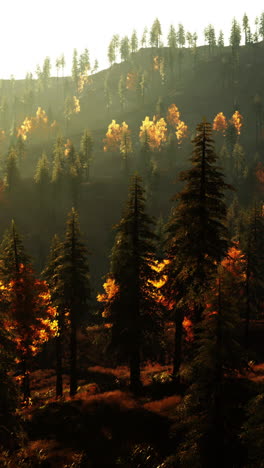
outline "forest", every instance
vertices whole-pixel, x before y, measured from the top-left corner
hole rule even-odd
[[[99,71],[98,61],[91,65],[89,50],[73,51],[71,76],[66,76],[64,54],[55,60],[56,76],[52,76],[50,57],[23,79],[0,80],[0,432],[0,468],[94,468],[98,467],[151,468],[264,468],[264,87],[264,12],[256,18],[253,31],[246,12],[240,22],[234,18],[228,39],[210,23],[204,30],[204,45],[197,45],[197,33],[186,31],[183,24],[171,25],[166,38],[158,18],[144,30],[141,38],[135,29],[131,37],[115,34],[106,48],[110,67]]]

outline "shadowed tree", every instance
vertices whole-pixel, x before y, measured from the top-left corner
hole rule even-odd
[[[77,211],[73,207],[68,216],[66,228],[65,240],[62,242],[61,253],[56,261],[58,262],[55,269],[56,281],[56,285],[59,296],[56,301],[59,306],[69,313],[70,329],[70,396],[76,395],[77,389],[77,338],[76,334],[81,312],[87,307],[87,302],[90,297],[89,274],[87,259],[87,250],[81,238]]]
[[[228,246],[227,231],[225,226],[226,210],[224,199],[224,192],[229,187],[224,181],[223,174],[216,164],[217,160],[212,138],[212,125],[205,121],[197,125],[196,136],[192,141],[194,147],[191,159],[192,167],[181,173],[179,178],[184,184],[183,189],[172,198],[178,203],[172,211],[167,227],[167,237],[166,248],[168,261],[167,270],[168,279],[167,287],[169,299],[175,301],[174,316],[177,336],[176,340],[177,346],[177,353],[174,364],[174,376],[178,373],[181,360],[181,333],[183,316],[182,311],[182,306],[190,305],[188,310],[192,310],[192,318],[196,324],[201,320],[202,312],[205,306],[205,294],[217,271],[217,266],[225,254]]]
[[[160,320],[157,309],[157,304],[153,296],[154,287],[150,280],[155,280],[157,274],[151,267],[154,263],[154,254],[156,237],[152,229],[153,221],[145,212],[145,200],[140,177],[136,175],[132,178],[129,192],[128,201],[121,220],[115,228],[117,232],[114,246],[111,255],[110,277],[118,287],[114,298],[108,305],[108,315],[112,323],[112,346],[119,351],[122,357],[128,360],[130,371],[130,387],[133,392],[138,393],[141,387],[140,370],[141,353],[144,345],[151,340],[156,331],[157,335],[153,343],[157,340]]]

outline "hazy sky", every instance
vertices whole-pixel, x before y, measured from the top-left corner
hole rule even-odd
[[[53,66],[56,58],[64,51],[68,72],[71,68],[72,52],[75,47],[80,54],[86,47],[89,49],[92,62],[97,58],[101,69],[107,67],[107,48],[113,34],[131,35],[133,28],[137,29],[139,40],[145,26],[150,27],[157,16],[160,20],[163,32],[162,41],[166,43],[168,27],[172,23],[176,28],[180,21],[188,31],[198,33],[198,42],[203,43],[203,33],[204,27],[211,23],[215,26],[217,32],[222,28],[225,34],[225,42],[228,43],[231,21],[234,16],[241,22],[244,12],[247,12],[253,27],[255,18],[260,15],[264,8],[259,0],[222,0],[218,2],[210,0],[184,0],[180,2],[176,0],[111,0],[28,0],[24,3],[20,0],[4,1],[1,7],[1,24],[0,28],[1,62],[0,78],[9,78],[11,74],[18,78],[23,78],[28,71],[34,72],[38,63],[42,65],[45,57],[50,56]],[[55,67],[52,72],[55,76]]]

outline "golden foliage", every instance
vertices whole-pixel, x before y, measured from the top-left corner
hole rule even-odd
[[[8,305],[8,313],[5,319],[5,325],[12,334],[14,338],[14,342],[18,355],[17,361],[33,356],[38,353],[42,344],[48,341],[51,337],[55,336],[58,330],[58,326],[56,318],[57,312],[56,308],[52,306],[51,301],[50,293],[46,282],[35,279],[32,270],[21,263],[18,278],[10,281],[8,285],[1,284],[0,301]]]
[[[128,73],[126,79],[126,89],[133,90],[136,88],[137,77],[137,73]]]
[[[45,110],[40,107],[38,107],[35,117],[26,117],[23,122],[17,130],[17,137],[21,137],[24,141],[26,140],[29,134],[30,134],[37,129],[46,129],[49,127],[48,124],[48,118],[46,113]]]
[[[166,142],[167,136],[167,124],[164,118],[157,119],[154,115],[152,122],[147,115],[144,120],[140,128],[139,137],[141,142],[144,142],[147,133],[149,145],[151,150],[160,149],[162,143]]]
[[[222,260],[221,264],[224,268],[235,276],[238,277],[244,278],[245,274],[245,269],[246,261],[245,257],[243,253],[238,247],[239,246],[235,245],[231,247],[230,247],[225,258]]]
[[[81,94],[84,89],[89,82],[89,67],[86,67],[86,68],[81,76],[80,74],[78,81],[78,85],[77,90],[78,88],[78,94]]]
[[[230,123],[236,128],[237,134],[238,135],[240,135],[241,131],[241,127],[243,126],[243,116],[238,112],[240,111],[235,111],[235,112],[232,116],[230,120]]]
[[[73,113],[75,114],[79,113],[81,109],[80,108],[80,103],[79,99],[75,96],[73,96]]]
[[[177,125],[175,134],[179,144],[181,143],[184,138],[187,138],[188,131],[188,127],[183,121],[179,121],[178,125]]]
[[[167,120],[170,125],[174,127],[175,125],[175,127],[179,124],[180,120],[180,113],[178,108],[175,104],[171,104],[168,108],[167,113]]]
[[[103,140],[104,142],[104,151],[117,151],[119,148],[121,140],[121,129],[119,124],[114,120],[112,120],[111,124],[109,124],[105,139]]]
[[[213,121],[213,130],[217,131],[218,132],[222,132],[224,136],[228,125],[227,120],[223,112],[219,112],[215,117]]]
[[[102,314],[103,317],[106,318],[109,316],[109,307],[110,305],[116,297],[119,292],[119,286],[116,282],[114,278],[110,277],[108,277],[106,281],[103,285],[103,287],[105,291],[105,293],[97,295],[97,301],[100,302],[105,303],[106,306]]]

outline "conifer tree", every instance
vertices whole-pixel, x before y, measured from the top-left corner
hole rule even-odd
[[[30,265],[30,259],[26,252],[20,235],[17,230],[14,220],[13,219],[9,228],[5,233],[1,244],[0,255],[0,273],[1,279],[6,285],[17,275],[19,271],[19,267],[21,264],[26,265]]]
[[[80,314],[87,306],[87,302],[90,296],[89,277],[89,271],[87,261],[87,250],[81,238],[77,211],[73,207],[68,216],[66,227],[65,239],[62,244],[61,254],[57,260],[59,265],[55,267],[56,281],[56,287],[59,292],[59,296],[56,301],[58,306],[69,312],[70,330],[70,396],[75,395],[77,390],[77,335],[76,337],[78,323],[80,320]]]
[[[92,159],[93,149],[93,145],[94,145],[92,136],[88,130],[85,130],[82,136],[80,144],[80,159],[84,173],[85,180],[88,181],[90,176],[90,167]]]
[[[140,390],[141,385],[140,374],[140,362],[143,345],[153,337],[153,333],[159,329],[159,317],[157,313],[157,305],[152,296],[153,286],[150,280],[155,280],[157,274],[151,267],[154,262],[155,236],[152,230],[153,221],[145,212],[145,198],[140,177],[136,175],[132,178],[129,192],[128,201],[121,220],[115,228],[117,232],[114,246],[112,250],[111,259],[110,277],[113,278],[118,288],[118,292],[109,306],[110,312],[110,319],[113,323],[112,330],[112,345],[120,351],[123,358],[128,360],[130,371],[130,386],[132,391],[136,393]]]
[[[159,47],[160,45],[160,38],[162,34],[161,26],[160,22],[157,17],[154,22],[150,31],[150,43],[151,47]]]
[[[224,201],[224,191],[229,187],[224,181],[222,172],[216,165],[217,157],[214,150],[212,135],[212,125],[204,121],[197,126],[197,133],[192,142],[194,147],[191,159],[192,167],[180,174],[180,180],[185,183],[183,190],[174,196],[173,200],[177,201],[177,205],[173,210],[167,228],[168,235],[166,244],[167,256],[169,263],[167,269],[168,278],[167,287],[169,298],[175,301],[174,316],[176,327],[177,338],[175,338],[177,345],[177,353],[174,364],[174,374],[177,375],[180,366],[181,334],[183,316],[181,311],[188,303],[188,308],[193,310],[193,319],[196,324],[201,320],[202,312],[205,306],[205,294],[216,273],[217,266],[223,257],[227,249],[227,231],[225,226],[226,208]]]
[[[77,88],[78,84],[79,76],[79,69],[78,58],[78,54],[77,49],[74,49],[73,53],[72,66],[72,79],[74,83],[76,88]]]
[[[20,173],[18,167],[17,153],[15,149],[11,147],[8,153],[6,165],[5,180],[5,185],[8,191],[10,192],[14,192],[18,187],[20,180]]]
[[[131,52],[133,53],[137,52],[138,48],[138,39],[136,30],[134,29],[132,33],[131,40]]]
[[[50,181],[49,165],[49,161],[44,151],[41,157],[38,161],[36,171],[34,178],[36,183],[39,187],[39,188],[42,193],[46,190],[48,190],[48,185]]]

